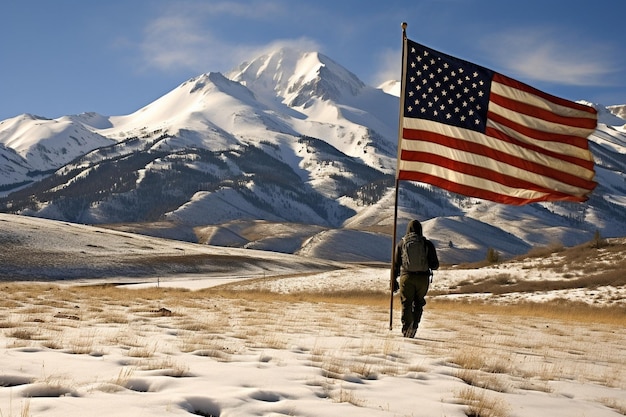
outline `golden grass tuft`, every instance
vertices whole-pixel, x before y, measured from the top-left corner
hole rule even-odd
[[[479,389],[472,387],[462,389],[458,394],[458,398],[465,404],[469,406],[466,412],[467,417],[507,417],[510,412],[510,405],[504,401],[490,394],[485,390]]]

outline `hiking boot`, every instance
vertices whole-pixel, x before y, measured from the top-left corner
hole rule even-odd
[[[404,337],[410,338],[414,338],[416,334],[417,330],[417,327],[411,327],[403,332]]]

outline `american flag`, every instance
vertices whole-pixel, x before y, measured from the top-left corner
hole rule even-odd
[[[593,108],[553,96],[486,68],[442,53],[406,39],[400,136],[399,141],[397,179],[428,183],[456,193],[506,204],[520,205],[540,201],[585,201],[596,185],[593,158],[589,150],[587,138],[597,126],[597,112]]]

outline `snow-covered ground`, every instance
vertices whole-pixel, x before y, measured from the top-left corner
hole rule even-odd
[[[403,339],[399,332],[399,300],[393,311],[394,328],[389,330],[388,269],[368,266],[342,265],[278,254],[194,245],[39,219],[0,215],[1,265],[28,266],[33,270],[42,261],[59,274],[34,283],[10,282],[10,270],[1,268],[4,298],[0,302],[0,416],[338,416],[467,416],[472,406],[480,416],[617,416],[626,414],[626,339],[621,320],[611,323],[530,317],[450,309],[435,302],[429,304],[416,339]],[[447,268],[436,273],[432,289],[433,295],[466,281],[477,281],[491,274],[507,274],[514,279],[537,277],[558,279],[544,268],[535,274],[528,263],[471,270]],[[107,268],[82,269],[93,278],[61,280],[62,265],[83,265],[89,258],[128,266],[132,276],[116,276]],[[380,291],[381,301],[372,296],[361,302],[340,303],[315,295],[358,289]],[[205,264],[192,274],[177,257],[181,252]],[[141,259],[149,259],[154,275],[138,274]],[[118,283],[124,286],[94,288],[84,284],[100,282]],[[214,270],[205,257],[222,260]],[[47,249],[59,262],[43,259]],[[531,299],[542,299],[541,294],[526,294]]]

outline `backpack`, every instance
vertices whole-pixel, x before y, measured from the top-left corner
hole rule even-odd
[[[402,269],[408,272],[421,272],[428,271],[429,267],[427,253],[426,241],[423,236],[419,236],[415,233],[409,233],[402,238]]]

